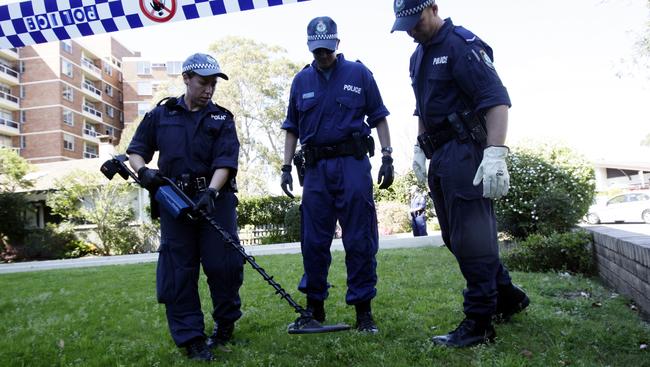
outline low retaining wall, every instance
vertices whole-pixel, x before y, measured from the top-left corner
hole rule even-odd
[[[592,232],[594,237],[594,247],[599,274],[601,279],[609,286],[618,292],[634,300],[646,319],[650,319],[650,236],[616,229],[598,226],[585,228]]]

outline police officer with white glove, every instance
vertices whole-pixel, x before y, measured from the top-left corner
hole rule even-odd
[[[454,347],[467,347],[494,339],[493,318],[506,319],[527,307],[529,303],[527,295],[513,284],[508,272],[499,259],[496,222],[492,199],[498,199],[507,194],[510,185],[506,162],[508,148],[504,145],[508,121],[509,96],[494,68],[491,48],[473,33],[440,17],[435,0],[394,0],[395,22],[392,30],[405,31],[419,44],[410,59],[410,74],[416,98],[416,114],[419,118],[419,134],[414,156],[413,169],[420,180],[425,176],[425,156],[430,159],[428,182],[441,229],[444,242],[456,257],[468,287],[463,292],[465,318],[455,330],[447,334],[433,337],[432,341],[438,345]]]

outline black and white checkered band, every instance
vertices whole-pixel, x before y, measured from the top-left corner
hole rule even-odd
[[[221,72],[220,67],[217,65],[209,63],[197,63],[195,64],[190,64],[182,68],[182,72],[185,72],[200,69],[213,69],[219,71],[217,72]]]
[[[428,0],[420,4],[415,7],[409,9],[405,9],[395,14],[397,18],[411,16],[417,14],[421,12],[426,8],[434,4],[436,0]]]
[[[35,44],[57,41],[104,33],[144,27],[159,24],[193,19],[261,8],[310,1],[305,0],[160,0],[156,2],[149,0],[14,0],[14,3],[0,5],[0,49],[19,47]],[[149,9],[153,3],[165,5],[162,10]],[[146,16],[142,8],[148,9]]]
[[[308,41],[328,40],[337,40],[338,38],[338,34],[321,34],[317,35],[312,35],[308,36]]]

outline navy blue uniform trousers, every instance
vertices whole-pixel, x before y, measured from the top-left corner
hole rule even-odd
[[[305,273],[299,285],[299,290],[316,300],[325,300],[328,295],[327,277],[331,260],[330,246],[333,238],[337,219],[341,225],[347,275],[347,285],[346,304],[355,304],[370,300],[376,296],[377,270],[376,254],[378,249],[378,234],[376,212],[372,192],[372,178],[370,172],[371,166],[367,156],[357,160],[351,156],[319,160],[315,166],[306,168],[301,209],[301,246]]]
[[[478,145],[470,141],[462,143],[454,139],[442,147],[435,151],[430,163],[428,181],[442,233],[443,241],[456,258],[466,282],[466,288],[464,292],[464,312],[469,315],[489,316],[496,312],[497,285],[511,285],[511,280],[508,272],[499,259],[496,222],[492,201],[483,197],[483,185],[473,186],[473,179],[482,159],[483,149]]]
[[[243,259],[239,253],[223,241],[222,236],[206,221],[202,219],[194,221],[184,217],[175,219],[162,209],[160,214],[161,226],[161,243],[157,268],[157,284],[158,302],[166,304],[166,314],[171,334],[176,345],[181,346],[196,337],[204,337],[204,316],[202,312],[198,289],[199,270],[202,264],[209,288],[213,305],[213,319],[220,323],[236,322],[241,316],[241,300],[238,292],[243,282]],[[217,210],[213,218],[238,242],[236,218],[237,197],[232,193],[221,193],[217,199]]]

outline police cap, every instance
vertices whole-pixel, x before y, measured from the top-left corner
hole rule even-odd
[[[310,21],[307,27],[308,42],[307,42],[310,52],[320,48],[324,48],[333,51],[337,49],[338,42],[337,25],[330,17],[325,16],[315,18]]]
[[[422,11],[428,7],[435,4],[435,0],[394,0],[394,10],[396,19],[390,33],[397,31],[408,31],[414,28],[417,24],[420,18]]]
[[[201,53],[195,53],[187,58],[183,63],[182,68],[183,73],[191,71],[201,76],[211,76],[215,75],[224,79],[228,80],[227,75],[223,73],[221,69],[219,64],[215,58],[207,54]]]

